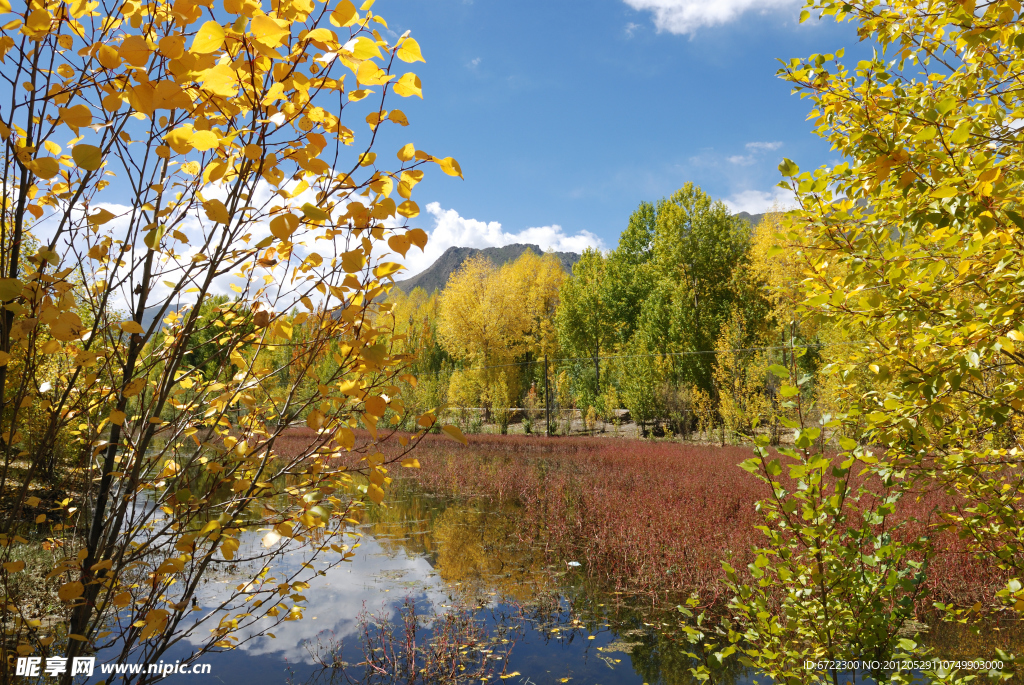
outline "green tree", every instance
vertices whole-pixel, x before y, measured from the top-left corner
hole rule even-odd
[[[620,236],[618,246],[607,256],[603,283],[605,294],[602,298],[614,322],[615,334],[619,344],[623,345],[630,340],[635,330],[642,305],[648,298],[652,281],[649,265],[652,259],[656,221],[656,212],[653,204],[643,201],[630,217],[626,228]]]
[[[575,358],[574,370],[592,369],[593,373],[585,374],[587,400],[582,400],[586,406],[593,406],[595,398],[601,395],[601,367],[599,357],[614,350],[617,337],[617,328],[620,322],[616,321],[608,305],[609,297],[605,282],[606,260],[598,250],[588,248],[574,266],[572,276],[562,283],[559,293],[559,303],[555,319],[560,349],[565,357]],[[592,356],[593,362],[589,365],[581,359]],[[577,388],[574,392],[581,401],[581,389]]]
[[[712,350],[722,327],[729,319],[734,306],[749,306],[757,301],[757,293],[746,288],[743,273],[749,261],[750,231],[748,224],[732,216],[723,202],[714,200],[695,185],[689,184],[658,204],[652,262],[657,294],[646,301],[640,326],[647,329],[649,337],[665,341],[664,351],[691,353]],[[708,354],[684,354],[675,358],[671,369],[675,379],[685,381],[703,389],[711,389],[714,357]],[[757,339],[751,334],[744,337],[744,343]]]

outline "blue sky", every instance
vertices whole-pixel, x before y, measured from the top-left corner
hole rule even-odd
[[[417,188],[415,198],[427,210],[419,219],[435,239],[426,255],[410,260],[413,272],[425,267],[450,244],[481,246],[526,240],[576,252],[588,243],[613,248],[631,212],[642,200],[658,200],[691,180],[738,211],[764,211],[776,197],[777,165],[785,155],[807,169],[837,160],[827,144],[810,133],[809,102],[790,94],[790,87],[774,75],[781,59],[846,48],[848,57],[858,51],[854,27],[815,19],[797,23],[802,2],[789,0],[565,0],[381,0],[373,7],[398,35],[408,29],[421,44],[426,63],[415,66],[423,81],[424,100],[393,102],[406,111],[412,125],[401,133],[431,154],[458,158],[465,175],[464,181],[432,172]]]

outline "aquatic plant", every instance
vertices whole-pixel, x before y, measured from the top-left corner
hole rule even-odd
[[[427,435],[415,450],[421,469],[405,468],[390,473],[429,491],[454,497],[485,497],[516,508],[520,520],[515,533],[523,543],[542,546],[552,562],[580,561],[580,572],[611,589],[654,597],[696,592],[703,606],[723,602],[729,598],[721,562],[726,561],[749,583],[747,564],[754,562],[753,548],[764,545],[763,520],[754,505],[768,494],[765,486],[738,465],[752,454],[749,448],[587,437],[473,436],[465,447],[440,436]],[[947,493],[930,489],[902,499],[894,516],[901,539],[912,540],[928,534],[937,550],[930,560],[921,609],[937,601],[969,606],[1006,582],[1003,572],[974,558],[966,542],[951,531],[928,528],[936,513],[954,504]],[[310,439],[302,430],[282,437],[279,450]]]
[[[429,490],[454,495],[484,495],[520,507],[522,522],[517,533],[527,542],[541,544],[555,560],[580,560],[582,572],[618,590],[652,596],[696,592],[704,605],[726,600],[725,576],[721,564],[725,560],[743,576],[754,559],[752,548],[763,545],[764,537],[757,527],[764,523],[754,504],[767,494],[765,487],[738,465],[752,454],[748,448],[578,437],[550,439],[521,436],[475,436],[467,447],[429,436],[416,450],[422,469],[403,469],[399,474]],[[930,563],[920,606],[927,609],[934,600],[969,606],[1006,582],[1003,572],[974,558],[966,542],[951,531],[928,528],[936,513],[953,505],[949,495],[938,490],[917,492],[901,501],[895,515],[902,538],[909,541],[928,534],[937,550]]]

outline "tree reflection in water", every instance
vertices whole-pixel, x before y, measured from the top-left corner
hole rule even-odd
[[[321,667],[303,685],[331,685],[343,683],[357,683],[367,685],[443,685],[484,681],[509,676],[508,659],[514,645],[523,633],[524,615],[517,605],[503,604],[494,607],[470,606],[458,600],[452,605],[443,605],[441,614],[435,610],[429,615],[418,614],[416,602],[406,597],[394,619],[386,606],[375,615],[364,609],[359,618],[361,629],[356,648],[358,663],[345,662],[343,641],[330,634],[319,634],[316,641],[304,644],[308,654]],[[294,685],[294,678],[289,676],[288,685]]]

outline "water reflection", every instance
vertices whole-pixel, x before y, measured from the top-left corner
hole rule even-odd
[[[539,685],[566,683],[602,685],[679,685],[695,683],[678,628],[679,615],[661,600],[645,603],[596,588],[566,559],[553,565],[543,549],[525,544],[518,534],[522,522],[516,509],[498,509],[480,500],[448,500],[397,488],[386,508],[367,508],[358,527],[363,536],[351,563],[305,569],[309,584],[304,619],[279,623],[268,617],[240,632],[237,649],[203,656],[199,662],[212,664],[211,682],[261,684],[395,683],[500,682]],[[226,565],[201,588],[196,619],[206,616],[239,584],[252,578],[254,569]],[[164,655],[165,663],[187,658],[206,639],[201,633],[219,621],[215,614]],[[717,682],[742,684],[754,679],[735,659],[713,674]],[[300,555],[286,555],[273,574],[285,576],[304,572]],[[260,547],[263,532],[253,530],[243,534],[239,558]],[[979,642],[965,647],[964,656],[979,656],[987,638],[979,637]],[[959,638],[938,630],[932,632],[936,643],[954,642]],[[1006,630],[1005,642],[1020,644],[1019,628]],[[170,674],[163,682],[183,682],[195,676]]]

